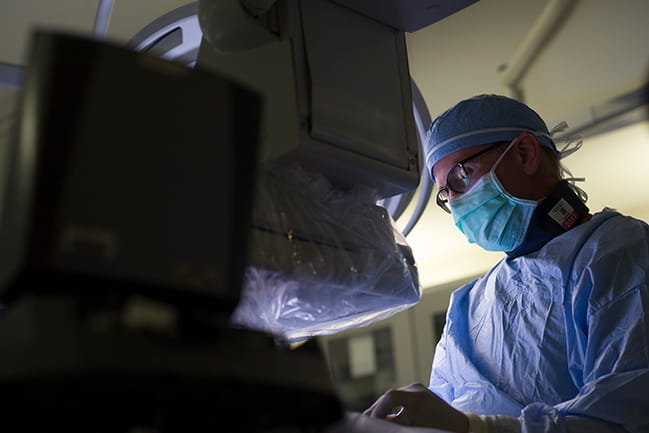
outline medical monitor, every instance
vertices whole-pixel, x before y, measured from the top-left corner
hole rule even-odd
[[[238,301],[245,256],[246,238],[254,179],[258,128],[261,101],[256,94],[216,74],[198,70],[104,42],[52,32],[35,33],[18,123],[10,151],[10,162],[0,232],[0,305],[24,291],[68,291],[84,293],[95,291],[135,291],[171,301],[209,307],[212,312],[231,311]]]

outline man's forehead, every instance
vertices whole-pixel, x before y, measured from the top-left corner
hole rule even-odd
[[[439,170],[443,169],[447,171],[454,165],[481,150],[486,147],[490,146],[493,143],[486,143],[484,144],[467,147],[457,150],[442,158],[433,168],[433,173],[438,173],[439,175]],[[446,173],[440,173],[444,175]]]

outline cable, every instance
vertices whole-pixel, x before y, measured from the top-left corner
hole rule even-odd
[[[112,12],[114,5],[114,0],[100,0],[99,3],[93,29],[93,37],[97,39],[105,39],[107,34],[109,24]]]
[[[410,80],[413,92],[413,109],[417,128],[420,147],[419,151],[420,173],[420,191],[416,205],[413,213],[403,229],[403,237],[407,236],[419,220],[423,213],[429,201],[433,187],[433,185],[427,172],[423,158],[424,158],[423,143],[424,138],[422,132],[426,130],[431,122],[431,117],[423,97],[419,89],[414,80]]]

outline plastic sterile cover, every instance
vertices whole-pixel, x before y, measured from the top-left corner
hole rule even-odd
[[[269,332],[288,342],[298,341],[312,336],[330,334],[354,327],[365,326],[388,317],[415,304],[421,296],[417,270],[411,250],[386,210],[377,204],[375,192],[361,187],[345,192],[336,189],[321,175],[307,171],[296,165],[268,167],[261,175],[253,215],[254,226],[250,241],[250,252],[240,302],[232,317],[233,324]]]

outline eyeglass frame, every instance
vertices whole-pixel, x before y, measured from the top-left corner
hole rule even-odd
[[[447,204],[449,199],[448,198],[449,191],[452,191],[457,194],[461,194],[466,192],[466,188],[462,191],[458,191],[449,186],[448,180],[451,173],[458,167],[461,171],[462,175],[462,179],[469,179],[466,185],[467,189],[471,182],[470,175],[465,171],[464,165],[471,160],[476,158],[492,150],[509,143],[510,142],[500,141],[456,163],[448,172],[446,178],[446,186],[439,188],[436,197],[436,204],[446,212],[450,214],[451,211]],[[445,192],[448,197],[443,198],[441,194]]]

